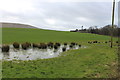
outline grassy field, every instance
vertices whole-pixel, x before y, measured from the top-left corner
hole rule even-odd
[[[21,43],[26,41],[39,43],[40,42],[51,42],[49,41],[54,42],[73,42],[71,41],[78,42],[83,42],[93,40],[99,40],[101,41],[110,40],[110,37],[106,36],[98,35],[95,34],[81,33],[68,32],[66,31],[67,32],[59,31],[46,30],[36,29],[31,29],[25,28],[27,29],[19,28],[3,28],[2,31],[3,36],[1,37],[3,38],[2,41],[4,43],[12,43],[16,41]],[[116,39],[115,37],[114,39]]]
[[[3,74],[3,78],[85,78],[83,77],[90,78],[107,78],[116,77],[117,75],[117,70],[116,72],[117,64],[117,46],[114,46],[112,49],[108,46],[111,44],[107,43],[108,44],[104,43],[88,44],[87,41],[90,41],[97,40],[101,42],[107,41],[111,40],[109,36],[105,36],[93,34],[83,33],[76,33],[57,31],[48,30],[30,29],[10,28],[3,28],[2,35],[2,42],[5,44],[10,44],[16,41],[20,43],[25,42],[33,42],[37,43],[42,42],[62,42],[60,43],[66,42],[70,43],[71,42],[76,42],[83,45],[87,46],[87,48],[75,50],[70,50],[61,54],[61,56],[54,58],[46,59],[42,59],[30,61],[16,61],[18,60],[10,61],[5,61],[1,64],[3,64],[3,71],[2,69]],[[118,38],[114,38],[114,41],[118,40],[116,39]]]

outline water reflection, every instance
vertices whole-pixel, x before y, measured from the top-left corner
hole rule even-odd
[[[10,54],[8,53],[10,52],[3,52],[4,55],[2,56],[8,58]]]
[[[40,59],[51,58],[59,56],[61,52],[62,53],[63,52],[63,48],[66,48],[66,51],[70,49],[73,49],[85,48],[85,46],[78,47],[80,46],[76,45],[71,48],[69,46],[69,45],[64,46],[66,45],[62,45],[57,49],[52,48],[42,49],[34,48],[30,48],[26,50],[20,49],[22,48],[18,49],[14,49],[12,45],[10,45],[10,51],[7,53],[2,53],[0,48],[0,56],[3,58],[0,58],[0,59],[7,60],[14,60],[12,59],[21,60],[33,60]]]

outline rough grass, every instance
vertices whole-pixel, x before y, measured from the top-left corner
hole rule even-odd
[[[9,28],[3,28],[3,43],[5,43],[9,44],[15,41],[19,42],[21,43],[26,41],[31,42],[37,42],[35,43],[42,42],[51,42],[49,41],[56,42],[73,42],[71,41],[77,42],[80,44],[87,46],[87,48],[75,50],[70,50],[61,54],[61,56],[55,58],[47,59],[42,59],[30,61],[15,61],[17,60],[11,61],[5,61],[2,63],[3,67],[3,78],[85,78],[83,77],[90,78],[112,78],[117,76],[117,70],[116,72],[117,66],[117,46],[115,46],[111,49],[109,46],[109,42],[108,44],[102,43],[98,44],[88,44],[87,41],[92,40],[107,41],[111,38],[107,36],[106,36],[82,33],[75,33],[56,31],[43,30],[33,29],[29,29]],[[117,40],[115,37],[114,40]]]

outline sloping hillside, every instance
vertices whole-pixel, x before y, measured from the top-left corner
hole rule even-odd
[[[0,22],[0,26],[1,25],[0,27],[4,27],[3,28],[5,27],[12,28],[38,28],[30,25],[17,23],[10,23]]]
[[[39,29],[23,28],[3,28],[2,31],[2,42],[5,43],[12,43],[16,41],[17,42],[27,42],[25,41],[32,42],[38,42],[36,43],[43,42],[50,42],[48,41],[55,42],[80,42],[80,43],[84,41],[97,40],[101,41],[110,40],[110,37],[108,36],[98,35],[94,34],[82,33],[73,33],[65,31],[59,31],[49,30]]]

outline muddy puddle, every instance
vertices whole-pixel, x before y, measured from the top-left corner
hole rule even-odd
[[[72,48],[69,47],[69,45],[62,45],[57,49],[52,48],[42,49],[34,48],[30,48],[26,50],[21,49],[21,48],[18,50],[12,47],[14,46],[10,45],[10,51],[6,53],[4,52],[5,53],[1,52],[1,47],[0,50],[0,60],[15,60],[13,59],[18,60],[30,60],[43,59],[56,57],[60,56],[61,53],[64,52],[63,49],[63,47],[66,48],[66,51],[73,49],[73,50],[76,49],[83,48],[87,48],[84,46],[78,47],[80,46],[76,45]]]

